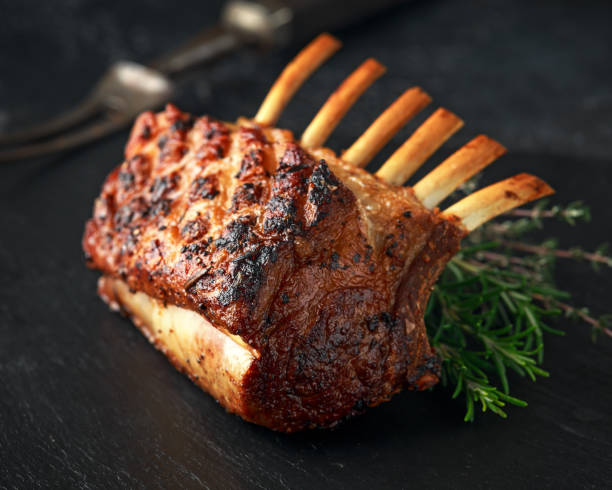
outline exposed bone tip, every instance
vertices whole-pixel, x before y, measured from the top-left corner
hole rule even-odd
[[[429,102],[433,101],[432,100],[431,96],[423,89],[419,86],[415,86],[406,90],[403,95],[410,94],[420,94]]]
[[[309,48],[313,51],[323,52],[324,53],[328,52],[332,54],[339,50],[343,44],[339,39],[332,35],[328,33],[322,33],[315,37],[310,44],[306,46],[303,51]]]
[[[486,135],[482,134],[477,136],[467,143],[436,167],[413,187],[415,193],[424,206],[431,209],[441,202],[463,183],[486,167],[506,152],[506,148]]]
[[[389,158],[375,174],[392,185],[401,185],[441,146],[457,131],[464,125],[464,121],[452,112],[442,107],[436,110]]]
[[[507,152],[507,148],[503,145],[497,141],[490,137],[484,134],[479,134],[465,146],[468,148],[478,147],[482,145],[487,145],[490,147],[495,149],[494,152],[496,157],[499,157]]]
[[[431,96],[424,90],[419,86],[414,86],[404,91],[400,97],[395,101],[400,107],[403,106],[409,107],[413,105],[417,106],[419,111],[428,105],[433,100]]]
[[[387,142],[410,120],[431,102],[431,97],[419,87],[413,87],[408,89],[389,106],[352,145],[342,156],[343,160],[357,167],[365,167]]]
[[[313,148],[322,146],[331,133],[350,108],[370,85],[386,71],[386,67],[373,58],[368,58],[354,71],[350,74],[330,96],[315,116],[302,135],[301,142],[305,148]]]
[[[328,43],[335,46],[335,47],[339,49],[342,45],[342,43],[339,39],[332,35],[326,32],[324,32],[320,34],[312,41],[315,42],[324,43]]]
[[[528,173],[521,173],[486,187],[475,192],[449,207],[442,213],[448,216],[454,215],[460,219],[467,230],[471,231],[488,221],[501,214],[526,203],[554,193],[553,188],[541,179]]]
[[[263,126],[274,126],[283,110],[297,90],[312,73],[341,47],[341,42],[330,34],[324,33],[319,35],[304,48],[298,54],[285,68],[277,79],[267,95],[254,118],[255,122]]]
[[[367,67],[367,69],[376,72],[380,72],[380,74],[383,74],[387,70],[386,66],[381,63],[376,59],[372,57],[369,57],[371,58],[367,58],[363,63],[363,66]]]
[[[526,192],[524,198],[517,196],[519,200],[526,199],[529,201],[541,198],[555,193],[555,191],[549,184],[538,177],[528,173],[521,173],[509,178],[516,182],[517,186],[526,187],[531,189],[531,193]]]
[[[464,122],[461,118],[451,111],[443,107],[440,107],[433,113],[438,117],[442,119],[446,119],[453,122],[451,123],[458,129],[464,126]]]

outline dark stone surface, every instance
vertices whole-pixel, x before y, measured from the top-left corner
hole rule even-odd
[[[109,312],[95,294],[96,274],[85,269],[80,250],[80,235],[104,176],[120,161],[126,132],[64,157],[0,167],[0,485],[11,488],[56,487],[364,488],[405,487],[464,488],[605,488],[612,480],[612,341],[605,338],[593,345],[586,325],[558,322],[568,335],[547,340],[545,367],[553,376],[535,383],[512,377],[513,391],[530,402],[526,409],[511,409],[508,421],[485,415],[472,424],[462,423],[463,407],[440,388],[428,393],[406,393],[335,430],[285,436],[248,424],[227,413],[172,368],[127,321]],[[340,33],[346,47],[303,87],[280,122],[299,133],[335,85],[365,57],[376,56],[389,67],[388,74],[373,86],[330,138],[332,148],[346,147],[392,99],[413,83],[425,87],[437,101],[465,118],[467,127],[435,156],[436,161],[482,130],[505,143],[512,151],[487,171],[486,181],[528,170],[545,178],[558,190],[558,203],[582,199],[592,206],[594,221],[575,229],[553,224],[547,231],[567,246],[593,247],[611,238],[612,126],[611,8],[608,2],[574,2],[446,1],[419,2]],[[0,129],[12,128],[56,113],[80,98],[111,61],[124,57],[144,61],[212,24],[221,2],[133,0],[126,2],[71,0],[44,2],[1,0]],[[176,101],[183,109],[229,119],[253,114],[274,78],[296,50],[292,48],[262,56],[240,54],[198,74]],[[594,312],[610,312],[611,272],[595,275],[586,265],[561,263],[558,270],[558,282],[573,293],[577,304],[588,304]],[[423,119],[419,118],[390,143],[379,162]]]

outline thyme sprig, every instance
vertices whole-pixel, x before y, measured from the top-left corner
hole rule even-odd
[[[612,267],[612,261],[604,245],[594,252],[586,252],[578,248],[561,250],[554,239],[535,244],[527,241],[524,235],[533,230],[541,228],[544,220],[554,218],[574,226],[579,221],[590,221],[590,211],[579,201],[565,206],[547,207],[547,203],[539,203],[531,209],[515,210],[504,216],[503,220],[490,223],[471,236],[470,241],[449,263],[433,291],[425,315],[430,341],[442,360],[441,383],[452,389],[452,398],[462,397],[466,404],[465,421],[473,421],[478,406],[484,411],[489,410],[505,418],[507,405],[526,406],[526,402],[510,395],[510,372],[535,380],[549,375],[543,368],[545,334],[564,335],[562,331],[551,326],[551,320],[562,315],[588,323],[594,336],[602,334],[612,337],[612,315],[592,316],[586,308],[570,305],[570,294],[555,286],[553,273],[556,258],[586,260],[596,268],[603,266]]]

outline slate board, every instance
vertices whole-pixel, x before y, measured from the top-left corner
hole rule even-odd
[[[605,488],[612,478],[612,340],[603,338],[593,345],[588,327],[566,321],[557,322],[568,335],[548,338],[544,366],[553,376],[535,383],[511,377],[513,393],[530,401],[526,409],[511,409],[508,421],[487,414],[472,424],[462,423],[463,406],[441,388],[427,393],[405,393],[332,431],[317,431],[288,436],[250,425],[229,414],[172,368],[126,320],[109,312],[95,294],[96,274],[84,268],[80,246],[81,232],[104,176],[120,161],[126,131],[68,156],[0,167],[0,485],[9,488],[199,488]],[[438,102],[464,117],[467,127],[436,155],[437,161],[481,130],[503,141],[512,151],[487,171],[485,182],[526,170],[547,179],[558,190],[557,201],[587,200],[593,211],[593,222],[576,228],[552,224],[542,236],[556,234],[563,245],[593,247],[611,238],[612,128],[611,6],[606,2],[521,2],[423,1],[339,33],[346,45],[297,95],[280,122],[299,133],[335,85],[367,56],[376,56],[390,68],[332,135],[330,146],[344,149],[394,97],[413,84],[424,86]],[[1,0],[0,130],[52,115],[80,98],[109,62],[122,58],[147,60],[213,23],[221,2],[185,1],[174,4],[144,0],[105,2],[86,0],[43,2]],[[176,101],[185,110],[230,119],[253,113],[273,80],[298,47],[294,46],[274,54],[239,54],[197,74]],[[600,313],[611,312],[612,273],[593,274],[585,264],[560,263],[558,283],[573,293],[576,301]],[[379,163],[417,125],[421,118],[400,134],[382,154]]]

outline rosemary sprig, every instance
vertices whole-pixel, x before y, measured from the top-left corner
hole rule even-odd
[[[526,406],[526,402],[510,395],[510,382],[511,372],[532,379],[549,375],[541,368],[544,358],[544,339],[546,333],[560,335],[565,333],[550,326],[549,320],[564,315],[590,324],[594,336],[600,333],[612,337],[612,314],[595,318],[587,309],[569,305],[570,295],[554,285],[554,265],[557,258],[588,260],[596,267],[603,265],[612,267],[612,258],[606,255],[606,249],[602,246],[595,252],[585,252],[580,249],[560,250],[552,239],[540,244],[529,243],[524,237],[528,232],[542,227],[543,220],[551,218],[559,219],[571,225],[581,220],[590,220],[589,210],[580,201],[564,206],[546,207],[546,203],[539,203],[532,209],[515,210],[505,216],[506,220],[491,223],[481,229],[448,265],[435,287],[426,311],[426,322],[431,342],[442,360],[441,384],[452,388],[452,398],[463,397],[466,404],[465,421],[473,421],[478,405],[484,411],[488,410],[506,418],[505,406],[509,405]]]

